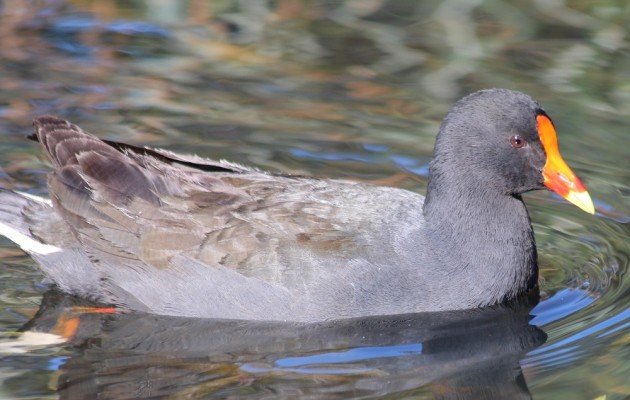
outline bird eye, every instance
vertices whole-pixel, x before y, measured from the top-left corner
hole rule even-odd
[[[523,138],[519,135],[515,135],[510,138],[510,142],[511,146],[515,148],[519,148],[523,147],[526,143],[525,139]]]

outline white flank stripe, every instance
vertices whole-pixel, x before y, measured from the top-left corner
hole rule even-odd
[[[0,235],[4,236],[18,245],[23,250],[28,253],[33,253],[41,255],[46,255],[62,251],[62,249],[58,247],[42,243],[36,240],[1,222],[0,223]]]
[[[52,206],[52,201],[49,199],[45,198],[35,195],[23,192],[17,191],[14,192],[24,197],[39,203],[42,204],[49,205],[47,206]]]

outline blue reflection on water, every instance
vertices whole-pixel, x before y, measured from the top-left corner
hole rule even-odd
[[[531,312],[534,317],[530,322],[530,324],[540,327],[563,318],[586,307],[597,299],[584,290],[568,288],[557,292],[553,296],[546,300],[540,302]]]
[[[527,357],[521,362],[522,366],[533,366],[556,367],[569,364],[585,356],[587,349],[580,342],[591,336],[601,338],[630,327],[630,309],[627,308],[592,326],[576,330],[574,334],[549,343],[528,353]],[[597,298],[582,289],[563,289],[550,298],[538,304],[531,312],[534,317],[529,323],[540,327],[562,319],[591,305]]]
[[[94,18],[79,16],[72,16],[65,18],[58,18],[50,28],[53,34],[75,34],[96,29],[102,30],[107,33],[135,36],[147,36],[161,38],[167,38],[171,37],[170,31],[162,26],[143,21],[123,20],[118,20],[108,24]]]
[[[106,26],[106,30],[112,33],[134,36],[139,35],[163,38],[169,38],[171,35],[170,31],[161,26],[141,21],[134,21],[118,20]]]
[[[171,31],[161,26],[143,21],[120,20],[109,23],[105,23],[97,19],[80,15],[74,15],[69,17],[56,19],[51,25],[45,25],[40,28],[49,33],[44,37],[58,49],[71,55],[80,60],[88,60],[97,53],[98,47],[91,44],[86,44],[82,41],[81,34],[87,32],[95,32],[101,35],[121,35],[133,38],[142,38],[155,40],[162,42],[172,37]],[[139,46],[134,46],[131,42],[118,48],[118,52],[134,56],[149,56],[154,49],[146,44]],[[101,40],[108,40],[101,36]]]
[[[568,337],[546,346],[544,346],[529,353],[530,355],[534,355],[571,344],[572,344],[593,334],[601,332],[597,337],[602,337],[611,334],[613,330],[609,331],[605,331],[609,328],[619,323],[624,323],[618,327],[614,327],[614,331],[630,326],[630,322],[623,322],[630,319],[630,309],[626,309],[621,312],[603,321],[585,329],[579,331]]]
[[[46,369],[52,371],[56,371],[60,369],[66,362],[69,358],[66,356],[57,356],[59,357],[54,357],[49,360]]]
[[[364,143],[363,146],[365,150],[372,152],[380,152],[378,153],[386,152],[390,149],[387,145],[368,143]]]
[[[290,357],[277,360],[274,365],[283,368],[290,368],[310,365],[348,363],[374,359],[378,358],[395,357],[418,354],[422,353],[422,343],[387,346],[359,347],[339,352],[331,352],[299,357]]]
[[[328,152],[310,151],[298,148],[294,148],[290,150],[292,156],[302,159],[315,160],[324,162],[329,161],[353,161],[373,164],[382,163],[388,160],[392,162],[397,166],[411,173],[422,176],[427,177],[429,173],[429,166],[421,160],[417,158],[398,154],[392,154],[388,158],[379,157],[377,153],[383,153],[389,150],[387,146],[364,144],[363,147],[371,153],[366,154],[355,152]]]
[[[292,156],[302,159],[307,159],[323,161],[355,161],[369,163],[374,163],[375,161],[373,156],[360,154],[351,152],[327,152],[327,153],[304,150],[304,149],[295,148],[290,150]]]
[[[260,373],[281,370],[284,372],[293,372],[303,374],[327,374],[331,375],[358,374],[365,373],[371,369],[353,363],[378,359],[422,354],[422,343],[407,344],[384,346],[359,347],[341,351],[329,352],[299,357],[288,357],[277,360],[272,367],[250,363],[240,365],[240,369],[245,372],[252,373]]]

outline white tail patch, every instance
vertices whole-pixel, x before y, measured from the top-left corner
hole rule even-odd
[[[56,334],[31,331],[27,331],[15,340],[0,342],[0,354],[22,354],[45,347],[65,343],[66,339]]]
[[[49,199],[35,195],[23,192],[17,191],[14,192],[26,198],[41,204],[47,205],[52,207],[52,201]]]
[[[1,222],[0,223],[0,235],[4,236],[18,245],[23,250],[28,253],[33,253],[41,255],[46,255],[62,251],[61,248],[51,245],[44,244],[21,232]]]

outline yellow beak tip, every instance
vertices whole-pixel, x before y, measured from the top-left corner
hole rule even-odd
[[[594,205],[590,196],[587,191],[579,192],[572,191],[564,198],[568,201],[575,205],[584,211],[590,214],[595,215],[595,209]]]

